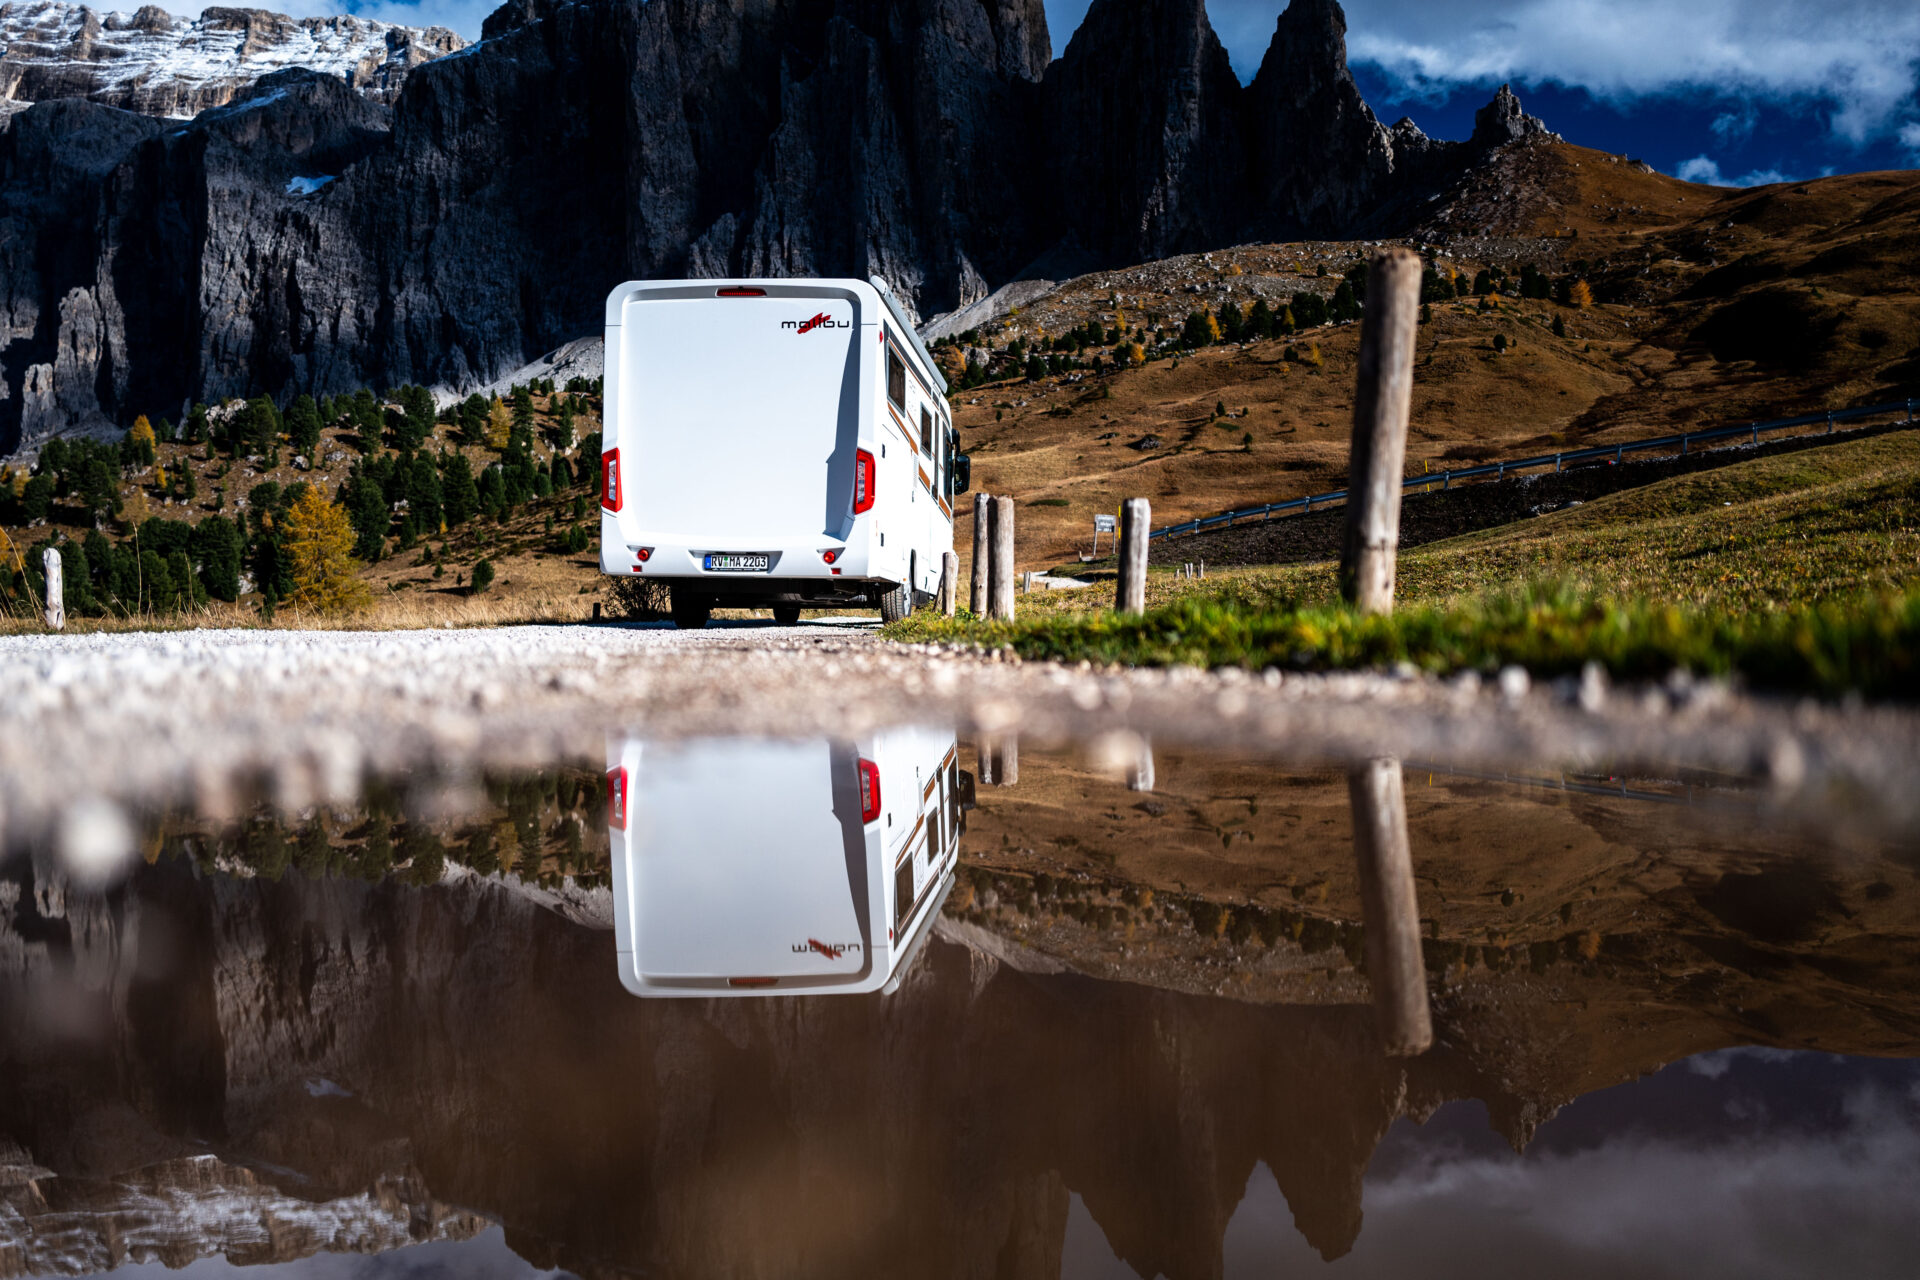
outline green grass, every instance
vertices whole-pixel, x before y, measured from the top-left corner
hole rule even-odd
[[[1363,618],[1337,603],[1331,563],[1230,571],[1200,582],[1152,573],[1147,616],[1122,620],[1110,614],[1111,585],[1020,598],[1021,619],[1011,626],[917,616],[884,631],[895,639],[1005,644],[1028,657],[1127,663],[1334,669],[1408,663],[1436,672],[1520,664],[1542,675],[1571,671],[1592,659],[1620,677],[1658,676],[1677,666],[1705,674],[1740,675],[1756,687],[1908,697],[1916,693],[1916,640],[1920,638],[1920,436],[1903,433],[1674,478],[1534,519],[1425,546],[1400,557],[1399,607],[1390,618]]]

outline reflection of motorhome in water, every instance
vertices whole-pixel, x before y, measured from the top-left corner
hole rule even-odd
[[[969,461],[958,452],[942,375],[883,282],[850,280],[682,280],[625,283],[613,290],[606,305],[601,569],[608,574],[640,577],[669,587],[676,624],[701,627],[715,605],[771,606],[778,621],[795,622],[802,606],[877,605],[891,621],[937,590],[944,553],[952,549],[954,496],[969,487]]]
[[[857,742],[701,740],[665,743],[630,737],[610,744],[608,793],[613,895],[621,982],[641,996],[721,996],[889,991],[904,976],[952,884],[973,779],[959,770],[954,733],[909,728],[885,731]]]

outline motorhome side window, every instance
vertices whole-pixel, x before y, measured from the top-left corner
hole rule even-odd
[[[906,408],[906,389],[907,371],[904,361],[890,342],[888,348],[888,396],[893,405],[904,415]]]
[[[931,458],[934,454],[933,420],[930,411],[923,406],[920,415],[920,429],[921,451]]]

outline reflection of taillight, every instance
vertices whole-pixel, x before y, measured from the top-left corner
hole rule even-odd
[[[833,565],[837,560],[839,554],[837,549],[830,548],[821,552],[824,563],[828,565]]]
[[[634,549],[635,556],[638,561],[643,563],[649,561],[652,553],[652,547],[639,547]]]
[[[623,499],[620,481],[619,448],[603,453],[602,507],[615,512],[621,511]]]
[[[761,988],[775,986],[777,978],[767,977],[737,977],[729,979],[729,986],[737,988]]]
[[[863,824],[874,822],[879,817],[881,806],[880,779],[877,765],[871,761],[861,758],[858,763]]]
[[[853,510],[856,514],[867,512],[873,506],[875,494],[875,457],[867,450],[857,450],[856,455],[856,468]]]
[[[610,771],[607,776],[608,804],[608,823],[610,828],[623,831],[627,828],[628,816],[628,771],[622,766]]]

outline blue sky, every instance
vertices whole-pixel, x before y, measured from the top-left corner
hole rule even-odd
[[[1920,0],[1347,0],[1350,60],[1369,104],[1389,124],[1406,114],[1435,137],[1462,138],[1470,132],[1473,113],[1502,82],[1513,82],[1528,108],[1571,141],[1640,157],[1666,172],[1698,180],[1751,183],[1920,164]],[[291,0],[292,12],[350,11],[421,25],[439,23],[475,39],[493,0]],[[1209,15],[1244,80],[1256,71],[1285,0],[1209,0]],[[1063,51],[1091,0],[1044,0],[1056,55]]]
[[[1697,180],[1752,183],[1920,164],[1920,0],[1347,0],[1350,62],[1368,104],[1389,124],[1406,114],[1435,137],[1462,138],[1471,132],[1473,114],[1502,82],[1512,82],[1529,110],[1571,141],[1643,158],[1661,170]],[[1284,0],[1209,0],[1209,15],[1243,80],[1256,72]],[[1057,56],[1088,8],[1088,0],[1045,0]]]

